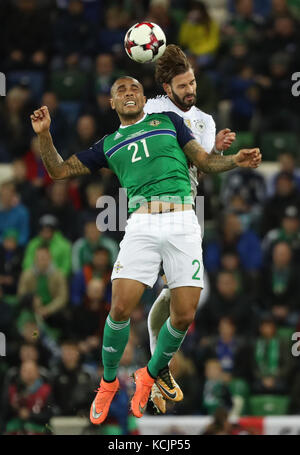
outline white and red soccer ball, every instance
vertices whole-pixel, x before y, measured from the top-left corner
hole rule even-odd
[[[166,37],[162,29],[156,24],[149,22],[142,22],[134,25],[127,31],[124,42],[125,51],[130,58],[139,63],[148,63],[156,60],[163,55],[166,48]]]

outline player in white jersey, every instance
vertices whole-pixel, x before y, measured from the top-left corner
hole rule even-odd
[[[170,111],[174,112],[183,118],[186,124],[190,128],[199,144],[204,148],[207,153],[215,153],[220,154],[229,147],[235,139],[235,134],[228,129],[221,130],[216,136],[216,126],[213,117],[195,106],[196,98],[196,82],[194,72],[184,53],[178,46],[168,45],[164,54],[157,62],[155,76],[157,82],[163,86],[166,95],[156,97],[148,100],[143,111],[149,114]],[[159,331],[162,325],[170,314],[170,291],[166,285],[152,306],[148,316],[148,327],[150,339],[150,351],[154,352]],[[176,402],[182,400],[183,394],[167,367],[162,373],[163,379],[162,385],[159,376],[152,388],[151,398],[157,410],[164,414],[166,410],[166,398]],[[192,192],[194,199],[197,195],[198,177],[198,169],[191,164],[189,169]],[[164,388],[169,381],[171,391],[176,390],[176,395],[168,393]]]

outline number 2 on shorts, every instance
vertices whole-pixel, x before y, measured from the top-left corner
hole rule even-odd
[[[201,265],[200,264],[199,260],[195,259],[194,259],[192,263],[192,265],[197,264],[197,268],[195,272],[192,277],[192,279],[196,280],[200,280],[200,277],[196,275],[199,273]]]

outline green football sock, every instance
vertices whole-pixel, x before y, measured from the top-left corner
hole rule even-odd
[[[130,328],[130,320],[118,322],[111,319],[110,315],[108,315],[105,325],[104,330],[102,348],[102,361],[104,368],[104,375],[103,373],[104,380],[109,382],[113,381],[116,377],[118,366],[126,346],[129,338]]]
[[[173,356],[180,346],[187,331],[181,331],[172,327],[169,317],[163,325],[159,333],[155,350],[147,366],[150,374],[155,378],[158,376],[159,371],[166,367]]]

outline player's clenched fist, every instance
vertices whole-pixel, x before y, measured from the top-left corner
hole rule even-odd
[[[40,134],[48,132],[50,127],[51,120],[49,112],[47,106],[42,106],[42,107],[34,111],[32,115],[30,116],[33,129],[34,130],[36,134]]]
[[[235,157],[235,161],[238,167],[245,167],[256,168],[260,165],[262,158],[262,156],[259,148],[255,148],[253,149],[241,149]]]

